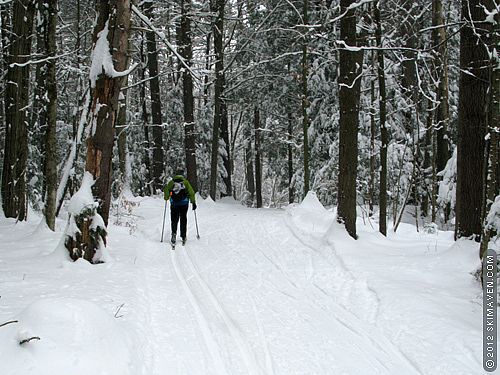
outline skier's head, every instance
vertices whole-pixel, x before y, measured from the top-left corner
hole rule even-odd
[[[181,168],[177,168],[175,171],[175,175],[185,176],[184,175],[184,170]]]

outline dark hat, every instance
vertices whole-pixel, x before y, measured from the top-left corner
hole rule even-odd
[[[178,168],[177,170],[176,168],[175,175],[179,175],[183,176],[184,174],[184,170],[182,168]]]

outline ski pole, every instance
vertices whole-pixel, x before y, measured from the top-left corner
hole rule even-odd
[[[200,239],[199,231],[198,230],[198,226],[197,219],[196,210],[194,210],[195,217],[195,221],[197,234],[197,239]]]
[[[164,227],[166,212],[167,204],[167,200],[165,200],[164,214],[163,217],[162,231],[161,238],[161,242],[163,242],[164,232]]]

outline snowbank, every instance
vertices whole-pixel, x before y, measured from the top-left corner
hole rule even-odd
[[[122,331],[118,321],[94,304],[86,301],[69,298],[51,298],[36,301],[12,319],[19,322],[0,327],[0,362],[3,375],[33,374],[40,375],[83,375],[93,374],[122,375],[131,374],[131,360],[132,346],[126,335]],[[19,343],[33,337],[40,337],[23,344]]]
[[[329,213],[320,202],[315,192],[310,191],[299,205],[293,205],[289,206],[288,210],[292,223],[303,232],[318,236],[322,236],[330,226],[334,217],[330,211]]]

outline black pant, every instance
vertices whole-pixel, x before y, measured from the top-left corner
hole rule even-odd
[[[180,228],[181,238],[186,238],[187,222],[187,214],[189,205],[175,206],[171,204],[171,228],[172,234],[177,233],[177,228],[179,219],[180,217]]]

